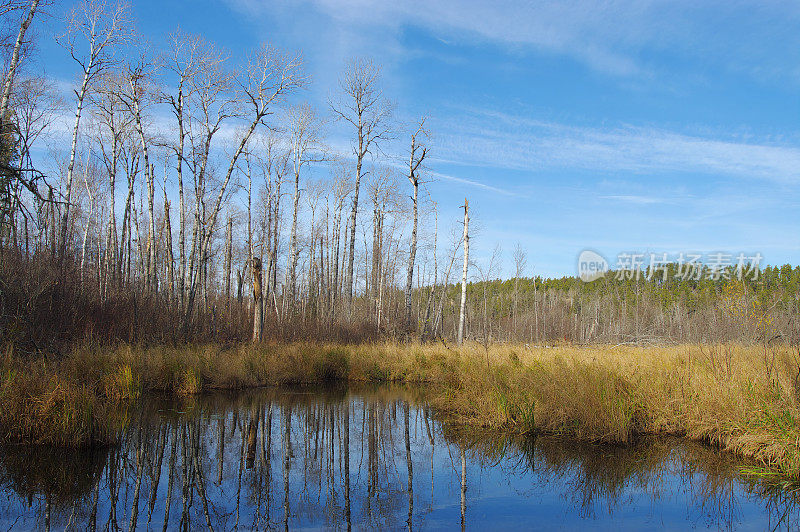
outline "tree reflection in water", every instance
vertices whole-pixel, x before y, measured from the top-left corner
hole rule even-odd
[[[216,530],[328,527],[337,529],[442,528],[510,525],[520,527],[580,526],[583,521],[615,528],[670,525],[733,528],[742,523],[771,528],[800,527],[796,492],[741,474],[742,463],[705,446],[669,439],[649,439],[629,447],[599,446],[550,438],[513,438],[467,430],[435,418],[414,390],[381,388],[367,390],[285,391],[270,389],[239,394],[204,397],[186,403],[147,400],[115,448],[82,450],[19,446],[0,447],[0,529],[72,529],[109,530],[206,528]]]

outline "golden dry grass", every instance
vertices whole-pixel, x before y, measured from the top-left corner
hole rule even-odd
[[[125,345],[114,349],[79,349],[57,363],[20,361],[9,352],[0,361],[0,424],[8,438],[65,443],[111,440],[125,418],[123,406],[136,399],[142,389],[189,395],[212,389],[233,389],[267,385],[312,384],[335,381],[425,383],[429,402],[443,414],[461,422],[505,431],[557,433],[583,439],[625,444],[640,434],[677,434],[704,441],[755,459],[772,469],[795,478],[800,477],[800,354],[791,346],[697,345],[655,347],[567,346],[545,348],[514,345],[491,345],[488,350],[474,343],[455,350],[439,344],[394,344],[349,345],[299,344],[270,344],[224,349],[214,345],[143,349]]]

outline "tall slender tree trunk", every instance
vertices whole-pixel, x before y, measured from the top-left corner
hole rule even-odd
[[[56,254],[57,239],[57,235],[56,233],[57,229],[55,207],[55,203],[53,193],[53,189],[50,187],[48,195],[48,201],[50,220],[50,238],[51,256],[54,258]]]
[[[296,167],[295,174],[295,178],[293,200],[293,208],[292,223],[290,239],[290,251],[288,261],[288,281],[287,285],[289,310],[294,307],[294,300],[296,296],[296,271],[298,259],[297,232],[299,197],[299,173]]]
[[[109,177],[109,220],[106,240],[104,286],[103,294],[107,292],[109,284],[116,284],[117,280],[118,264],[118,242],[116,216],[116,202],[115,200],[116,178],[119,156],[119,140],[115,132],[111,132],[113,137],[111,170]]]
[[[186,304],[184,310],[184,326],[187,331],[191,322],[197,286],[196,277],[197,277],[196,270],[200,268],[195,263],[199,262],[198,257],[199,252],[198,248],[200,225],[199,218],[196,214],[196,222],[193,229],[192,244],[188,259],[187,274],[187,278],[189,282],[188,291],[186,298]],[[196,210],[200,210],[200,205],[197,205]]]
[[[332,311],[335,312],[340,292],[340,255],[341,233],[342,202],[338,202],[334,218],[333,233],[333,260],[332,273],[333,277],[332,284]]]
[[[132,231],[132,213],[134,206],[135,180],[138,169],[138,160],[135,159],[130,162],[130,166],[126,165],[126,171],[128,175],[128,190],[123,217],[122,236],[120,248],[119,267],[118,277],[120,281],[129,282],[130,278],[130,271]],[[123,252],[122,251],[127,251],[127,258]]]
[[[150,163],[149,148],[143,125],[141,108],[140,95],[142,89],[136,74],[132,73],[128,80],[132,94],[130,106],[141,145],[145,169],[145,174],[148,198],[148,231],[146,244],[145,275],[146,279],[145,283],[148,290],[156,291],[157,287],[156,270],[156,255],[154,201],[155,188],[154,183],[154,168]]]
[[[412,324],[412,300],[411,300],[413,284],[413,274],[415,263],[415,259],[417,248],[418,214],[418,180],[414,179],[412,181],[414,190],[412,200],[412,224],[411,243],[409,255],[407,274],[406,290],[405,294],[406,298],[406,323],[409,328]]]
[[[89,196],[90,202],[89,210],[84,233],[81,252],[80,272],[81,282],[83,283],[85,279],[85,260],[87,252],[88,236],[92,222],[95,206],[94,196],[91,191],[88,181],[88,162],[89,156],[87,152],[86,162],[83,173],[84,183],[86,187],[87,195]]]
[[[178,292],[181,306],[183,307],[185,300],[186,255],[185,248],[186,216],[183,179],[182,170],[184,153],[185,135],[183,120],[183,92],[179,89],[178,99],[177,114],[179,141],[176,157],[177,161],[176,165],[179,200],[179,223],[178,246],[179,257],[178,272]]]
[[[272,270],[275,266],[273,261],[272,252],[272,206],[273,200],[271,186],[268,189],[268,195],[261,221],[262,229],[262,238],[261,253],[262,257],[266,253],[267,262],[266,273],[266,290],[265,294],[268,300],[275,288],[272,282]]]
[[[272,236],[271,256],[270,260],[273,266],[272,275],[273,298],[277,301],[277,290],[278,268],[278,263],[277,265],[280,239],[280,205],[281,195],[282,177],[276,180],[276,186],[274,212]]]
[[[458,336],[457,341],[459,345],[463,344],[464,336],[465,313],[466,305],[467,280],[469,257],[469,235],[468,228],[469,224],[468,205],[467,199],[465,197],[464,214],[464,229],[463,236],[464,256],[461,286],[460,317],[459,315]]]
[[[331,282],[331,236],[330,231],[331,227],[330,212],[330,198],[326,198],[326,203],[324,229],[324,234],[320,236],[320,242],[321,254],[320,258],[321,276],[321,283],[325,286],[321,286],[320,293],[322,299],[322,311],[327,315],[329,311],[332,294],[330,290]]]
[[[249,156],[247,153],[245,158],[246,162],[246,170],[248,182],[247,197],[247,234],[248,256],[248,260],[251,260],[254,255],[253,222],[252,224],[252,174]],[[267,270],[267,277],[269,277],[269,267]],[[269,286],[269,282],[267,282],[267,286]],[[263,244],[262,246],[262,252],[263,250]]]
[[[156,261],[156,246],[154,200],[155,187],[154,186],[154,170],[152,165],[149,165],[149,169],[147,177],[148,199],[148,219],[147,256],[147,284],[152,291],[157,291]],[[145,149],[145,162],[147,162],[147,152]]]
[[[418,128],[411,138],[411,148],[410,153],[408,178],[413,187],[412,208],[413,209],[411,242],[408,263],[406,289],[406,312],[405,321],[408,328],[412,328],[412,302],[413,276],[417,246],[418,218],[418,202],[419,180],[418,171],[426,158],[427,152],[427,148],[421,145],[418,141],[418,136],[427,134],[423,128],[425,120],[424,117],[420,122]]]
[[[226,308],[230,308],[231,277],[232,255],[232,225],[233,221],[231,217],[229,217],[226,231],[225,250],[224,274],[225,300]]]
[[[173,249],[172,230],[170,216],[170,203],[166,196],[166,191],[165,189],[164,205],[165,227],[166,266],[168,287],[167,288],[170,302],[174,301],[174,289],[175,285],[174,270],[174,256]]]
[[[347,273],[345,277],[345,294],[347,301],[349,315],[352,311],[353,286],[354,282],[354,259],[356,232],[356,219],[357,215],[359,191],[362,174],[363,152],[363,141],[359,131],[359,148],[356,169],[356,177],[354,187],[354,192],[352,206],[349,221],[350,234],[349,243],[347,267]]]
[[[90,80],[90,71],[85,69],[83,80],[80,88],[77,92],[77,98],[76,111],[72,134],[71,146],[67,173],[64,210],[62,217],[60,231],[60,247],[62,258],[65,254],[67,249],[67,239],[73,179],[78,137],[82,111]]]
[[[371,259],[367,265],[365,262],[365,273],[369,273],[370,277],[368,286],[369,290],[365,292],[365,297],[374,304],[372,309],[376,311],[376,299],[375,301],[379,265],[381,258],[378,242],[379,220],[380,215],[376,198],[373,211],[373,232]],[[365,235],[365,253],[367,248]]]
[[[433,282],[428,295],[423,321],[423,328],[421,336],[423,339],[429,334],[429,325],[432,305],[435,301],[435,294],[438,281],[438,265],[437,258],[438,236],[438,214],[436,210],[434,210],[434,231],[433,254],[433,269],[434,275]]]
[[[0,122],[3,126],[3,135],[7,134],[5,128],[6,118],[10,100],[10,96],[16,72],[20,59],[20,52],[24,41],[25,35],[32,21],[38,6],[39,0],[32,0],[31,5],[26,18],[22,21],[12,53],[8,71],[6,74],[2,95],[0,99]]]
[[[374,223],[373,245],[372,278],[371,295],[374,300],[376,326],[380,326],[382,306],[382,296],[381,289],[384,266],[383,253],[383,224],[385,215],[381,208],[376,208]]]

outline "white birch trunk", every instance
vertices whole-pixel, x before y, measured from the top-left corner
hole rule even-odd
[[[67,175],[65,195],[65,204],[61,222],[60,235],[61,240],[60,245],[62,255],[66,252],[67,244],[67,235],[69,219],[69,211],[71,200],[72,186],[74,174],[75,159],[77,150],[77,145],[81,116],[86,95],[91,77],[89,69],[84,71],[83,80],[80,88],[76,93],[77,98],[75,118],[73,128],[69,161],[67,171]]]
[[[460,314],[459,319],[457,343],[462,346],[464,337],[465,314],[466,302],[467,280],[469,256],[469,238],[468,227],[469,223],[468,206],[468,200],[465,198],[464,230],[463,235],[464,257],[462,274],[461,289]]]
[[[39,0],[32,0],[30,9],[26,17],[21,24],[15,44],[13,49],[8,71],[4,83],[2,96],[0,99],[0,122],[4,125],[9,106],[10,96],[16,72],[20,59],[20,52],[24,39],[26,33],[32,21],[38,6]]]

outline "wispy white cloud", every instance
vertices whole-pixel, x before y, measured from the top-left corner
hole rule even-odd
[[[800,57],[800,34],[796,30],[800,17],[800,4],[767,0],[710,0],[702,2],[687,0],[612,0],[601,1],[575,0],[550,1],[502,0],[407,0],[400,2],[361,0],[305,0],[303,4],[326,18],[341,30],[350,32],[353,39],[379,29],[378,34],[384,41],[405,26],[412,25],[429,29],[437,38],[452,42],[480,39],[509,46],[535,49],[542,52],[568,56],[599,71],[621,76],[650,76],[652,67],[648,59],[651,54],[676,53],[699,62],[716,64],[730,70],[743,71],[762,79],[766,76],[797,78],[800,73],[795,65]],[[277,13],[300,10],[295,1],[227,0],[230,5],[252,16],[273,16]]]
[[[659,203],[664,203],[665,199],[650,196],[628,195],[607,195],[599,197],[603,199],[630,203],[643,205],[647,205]]]
[[[800,179],[800,148],[794,146],[743,141],[736,139],[721,139],[673,132],[656,128],[628,126],[605,128],[574,126],[537,120],[490,111],[474,110],[467,114],[437,121],[438,153],[442,160],[451,163],[536,171],[556,169],[573,169],[603,171],[622,171],[643,174],[674,172],[711,174],[732,177],[761,179],[784,183],[797,183]]]
[[[513,190],[492,186],[476,180],[458,177],[433,171],[432,176],[436,178],[460,183],[508,196],[521,197],[526,197],[525,195]]]

